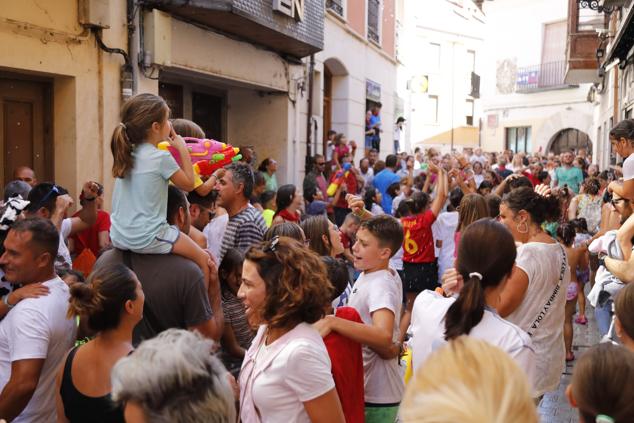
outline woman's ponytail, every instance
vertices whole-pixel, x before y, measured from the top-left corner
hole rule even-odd
[[[502,224],[490,219],[486,218],[478,220],[467,227],[461,235],[456,264],[456,268],[466,282],[458,298],[449,308],[445,316],[445,339],[449,341],[463,335],[468,335],[472,329],[480,323],[484,314],[486,303],[484,290],[497,288],[512,271],[516,257],[516,247],[511,233]],[[495,250],[491,250],[491,246],[495,246]]]
[[[472,275],[466,281],[458,299],[450,306],[445,316],[445,339],[448,341],[456,338],[462,335],[468,335],[472,328],[476,326],[482,319],[484,313],[485,303],[484,291],[478,275]]]
[[[99,295],[91,284],[83,283],[74,283],[70,288],[70,293],[69,306],[67,314],[68,318],[71,318],[75,316],[88,316],[98,311],[101,307]]]
[[[124,178],[133,166],[132,145],[129,140],[126,133],[126,129],[123,123],[120,123],[114,130],[111,142],[111,149],[113,156],[113,162],[112,173],[114,178]]]
[[[143,143],[147,140],[148,131],[152,128],[153,123],[158,123],[162,124],[167,121],[169,113],[169,109],[163,98],[152,94],[145,93],[135,95],[125,102],[122,107],[121,116],[121,121],[114,129],[111,141],[111,149],[113,156],[113,162],[112,173],[115,178],[124,178],[133,167],[134,163],[133,152],[133,146]]]

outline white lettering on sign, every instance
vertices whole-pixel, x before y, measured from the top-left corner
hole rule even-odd
[[[304,0],[273,0],[273,10],[281,13],[296,19],[303,21],[304,17]]]

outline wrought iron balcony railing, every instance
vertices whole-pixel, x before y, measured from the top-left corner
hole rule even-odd
[[[326,3],[326,8],[334,12],[338,15],[342,17],[344,16],[343,0],[327,0]]]
[[[517,68],[516,85],[516,92],[520,93],[524,93],[536,91],[566,87],[567,85],[564,81],[566,70],[566,61],[560,61],[556,62],[544,63],[539,65]]]

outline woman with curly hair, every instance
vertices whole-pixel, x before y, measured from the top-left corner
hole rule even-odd
[[[247,317],[252,325],[260,325],[257,334],[244,358],[240,378],[240,410],[242,422],[310,422],[317,423],[344,422],[344,417],[331,372],[331,363],[322,338],[311,325],[323,317],[333,289],[324,264],[319,257],[298,241],[285,237],[275,237],[248,250],[243,267],[242,280],[238,295],[245,305]]]

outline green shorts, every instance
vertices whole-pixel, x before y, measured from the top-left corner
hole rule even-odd
[[[398,414],[399,405],[373,405],[365,404],[365,423],[395,423]]]

